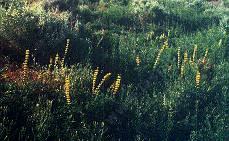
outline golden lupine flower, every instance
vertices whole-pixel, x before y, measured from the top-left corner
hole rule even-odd
[[[168,43],[168,39],[167,38],[164,42],[163,47],[165,49],[169,47]]]
[[[55,69],[54,74],[55,79],[54,80],[58,81],[59,79],[59,54],[57,53],[55,57],[54,66]]]
[[[30,52],[29,50],[26,50],[25,55],[25,59],[23,65],[23,82],[27,76],[28,70],[28,64]]]
[[[120,73],[117,77],[117,78],[115,82],[113,93],[113,94],[117,94],[119,87],[120,89],[121,81],[121,76]]]
[[[187,49],[184,53],[184,63],[187,63],[188,61],[188,56]]]
[[[55,61],[54,64],[55,68],[57,68],[59,63],[59,54],[57,53],[55,57]]]
[[[71,102],[70,95],[70,80],[69,76],[66,76],[65,81],[65,95],[67,103],[68,104],[72,103]]]
[[[92,86],[93,84],[92,89],[92,91],[94,94],[96,82],[99,71],[99,67],[97,67],[93,74],[93,81]]]
[[[155,61],[153,69],[154,68],[155,69],[159,61],[160,61],[160,57],[164,49],[164,47],[162,47],[159,51],[159,52]]]
[[[139,66],[141,62],[139,55],[137,55],[136,59],[136,63],[138,67]]]
[[[96,89],[95,88],[94,94],[98,94],[101,87],[104,83],[104,82],[108,80],[111,75],[111,73],[107,73],[100,82]]]
[[[111,84],[110,89],[112,91],[114,91],[115,82],[117,81],[115,81]]]
[[[66,71],[66,67],[62,67],[61,69],[61,73],[64,77]]]
[[[197,53],[197,45],[195,45],[192,58],[192,62],[194,63],[195,61],[195,57]]]
[[[61,63],[61,69],[65,68],[64,67],[64,60],[66,59],[62,58]]]
[[[64,63],[66,56],[68,52],[70,39],[67,39],[67,43],[66,43],[64,55],[61,61],[61,68],[65,67],[64,66]]]
[[[196,86],[198,89],[200,85],[201,75],[199,69],[196,74]]]
[[[208,47],[205,52],[204,58],[203,58],[202,62],[205,63],[208,53]]]
[[[67,43],[65,49],[65,56],[67,54],[69,47],[69,45],[70,39],[67,39]]]
[[[180,58],[180,52],[181,48],[179,46],[178,49],[177,54],[178,60],[177,64],[178,66],[178,70],[180,67],[180,61],[181,63]]]
[[[184,76],[184,71],[185,65],[183,63],[181,67],[181,72],[180,73],[182,79]]]

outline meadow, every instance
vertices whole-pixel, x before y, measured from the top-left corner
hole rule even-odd
[[[70,141],[74,140],[109,141],[229,141],[229,25],[229,0],[223,0],[78,0],[0,0],[0,141]]]

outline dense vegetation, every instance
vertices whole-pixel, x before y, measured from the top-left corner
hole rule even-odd
[[[225,0],[218,1],[204,0],[60,0],[0,0],[0,140],[4,141],[29,140],[52,141],[61,140],[65,141],[72,140],[124,140],[181,141],[229,141],[228,125],[229,121],[229,87],[229,2]]]

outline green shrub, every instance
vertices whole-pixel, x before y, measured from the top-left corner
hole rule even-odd
[[[74,62],[87,60],[86,58],[88,55],[89,50],[89,46],[85,38],[85,33],[86,33],[82,27],[80,27],[80,35],[76,30],[72,30],[69,26],[67,21],[61,20],[57,18],[50,17],[49,15],[44,15],[44,13],[38,14],[40,13],[31,13],[23,6],[13,7],[10,9],[0,9],[5,12],[1,13],[1,22],[0,26],[1,26],[0,30],[1,36],[0,35],[1,42],[7,42],[9,46],[15,48],[16,53],[20,56],[24,55],[24,51],[29,48],[33,52],[33,56],[42,64],[47,63],[49,60],[50,56],[53,57],[58,53],[63,56],[64,51],[63,51],[66,44],[66,40],[68,37],[71,41],[69,56],[72,61],[68,63],[74,63]],[[9,47],[5,46],[4,49],[8,50]],[[78,55],[72,54],[72,52],[78,53]],[[8,53],[4,55],[9,55]]]

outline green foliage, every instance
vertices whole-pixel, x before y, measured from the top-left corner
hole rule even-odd
[[[19,55],[23,54],[25,49],[29,49],[34,51],[34,57],[41,63],[47,63],[50,57],[54,57],[56,53],[60,53],[64,48],[66,43],[66,39],[69,38],[73,44],[78,46],[71,46],[71,51],[74,52],[78,52],[79,55],[75,56],[70,52],[70,58],[72,62],[76,62],[80,60],[84,60],[85,56],[88,56],[89,45],[85,39],[85,30],[79,27],[82,32],[78,34],[78,32],[74,30],[74,31],[69,28],[69,22],[66,20],[61,20],[57,18],[52,17],[48,15],[43,15],[46,13],[32,13],[28,11],[25,5],[16,5],[8,9],[0,9],[5,12],[1,13],[0,31],[1,35],[0,37],[1,41],[7,42],[8,46],[14,47]],[[3,50],[8,50],[7,46]]]
[[[63,11],[70,10],[74,10],[77,6],[79,2],[79,0],[47,0],[44,7],[46,10],[56,10]]]

